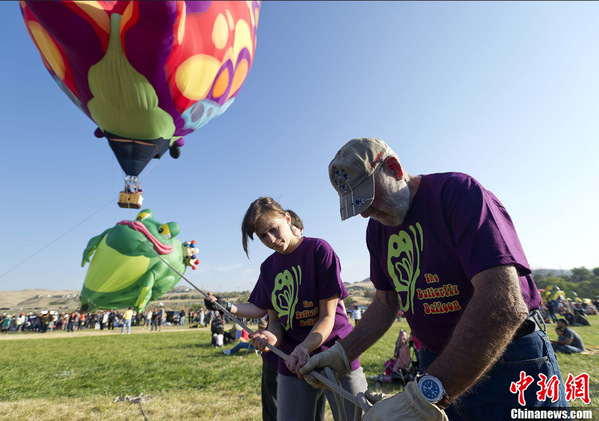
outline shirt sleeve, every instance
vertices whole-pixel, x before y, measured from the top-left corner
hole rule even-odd
[[[487,191],[474,180],[470,179],[465,181],[466,185],[465,193],[463,188],[458,189],[451,185],[444,191],[443,205],[448,207],[447,222],[452,232],[459,260],[466,274],[470,279],[476,274],[486,269],[501,265],[515,264],[521,276],[527,275],[531,272],[511,219],[505,208],[493,194]]]
[[[315,268],[320,299],[326,299],[339,294],[341,300],[345,298],[349,295],[340,277],[341,267],[340,262],[338,257],[330,245],[326,241],[322,240],[316,248],[314,252],[315,253],[314,260]]]
[[[262,309],[273,309],[272,302],[268,292],[265,286],[264,279],[264,262],[261,267],[260,275],[248,300],[251,303]]]

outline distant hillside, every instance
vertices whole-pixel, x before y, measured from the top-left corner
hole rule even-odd
[[[370,280],[370,278],[367,278],[361,281],[352,283],[344,282],[344,286],[347,288],[356,288],[360,287],[367,288],[373,288],[373,286]]]
[[[41,289],[26,289],[18,291],[4,291],[0,293],[0,310],[45,310],[49,308],[58,310],[62,310],[78,308],[79,304],[79,291],[60,291]]]
[[[542,275],[543,277],[552,275],[553,276],[569,276],[572,274],[572,270],[553,269],[533,269],[533,273],[535,274]]]

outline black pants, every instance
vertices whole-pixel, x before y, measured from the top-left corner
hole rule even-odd
[[[263,360],[261,387],[262,411],[263,417],[263,421],[277,421],[277,382],[278,368],[277,363],[263,358]]]

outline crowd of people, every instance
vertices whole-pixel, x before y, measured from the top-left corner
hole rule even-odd
[[[554,352],[570,354],[584,352],[585,348],[582,337],[577,332],[570,328],[570,326],[591,326],[587,316],[597,314],[597,301],[589,304],[583,301],[574,301],[570,299],[563,299],[559,298],[542,303],[540,310],[543,316],[545,323],[556,323],[555,331],[557,335],[557,340],[552,340],[551,343]]]
[[[91,312],[61,312],[49,310],[35,312],[3,313],[0,317],[0,327],[2,333],[32,332],[43,333],[57,331],[75,332],[87,329],[104,330],[114,330],[121,327],[121,333],[130,333],[131,326],[140,326],[144,329],[149,329],[153,331],[161,331],[164,325],[175,325],[184,326],[187,313],[190,323],[199,321],[204,318],[203,310],[198,312],[181,310],[167,311],[162,304],[151,308],[147,308],[141,312],[136,312],[131,309],[95,311]]]
[[[586,316],[598,314],[597,307],[599,303],[597,300],[593,303],[589,303],[582,301],[574,301],[570,299],[563,299],[555,299],[549,300],[541,305],[540,310],[546,322],[551,322],[556,323],[559,317],[566,319],[570,325],[574,326],[581,325],[590,325],[586,317]]]

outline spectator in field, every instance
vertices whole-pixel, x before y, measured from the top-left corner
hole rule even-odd
[[[72,315],[73,324],[72,329],[72,331],[77,330],[79,330],[80,319],[81,315],[79,312],[75,311]]]
[[[227,350],[223,350],[224,355],[232,355],[242,349],[255,350],[253,346],[249,341],[249,337],[248,333],[244,330],[242,330],[241,337],[240,335],[239,342],[231,349]]]
[[[16,321],[16,330],[17,332],[23,329],[25,322],[25,317],[23,313],[20,313]]]
[[[47,329],[48,329],[48,325],[50,318],[50,313],[48,312],[43,312],[40,318],[40,323],[39,332],[42,333],[46,333]]]
[[[234,323],[230,330],[225,332],[224,333],[224,344],[234,343],[238,340],[238,335],[241,336],[243,331],[242,327],[236,323]]]
[[[135,312],[134,318],[133,321],[133,326],[141,326],[143,322],[144,316],[142,312]]]
[[[219,313],[215,311],[215,314],[211,322],[211,328],[212,338],[211,345],[217,347],[222,347],[224,343],[224,323],[223,319]]]
[[[76,322],[76,320],[75,313],[70,313],[67,325],[67,332],[74,332],[74,326]]]
[[[150,308],[146,309],[144,320],[144,325],[143,330],[147,329],[146,328],[146,327],[151,328],[153,312]]]
[[[108,327],[109,319],[109,313],[108,311],[104,311],[102,315],[101,322],[100,330],[104,330],[103,329]]]
[[[547,305],[547,309],[552,322],[555,323],[557,322],[556,311],[556,304],[555,300],[548,300]]]
[[[12,317],[11,316],[4,313],[2,317],[0,327],[1,325],[1,332],[5,333],[9,332],[11,321]]]
[[[162,328],[166,320],[166,314],[163,303],[160,303],[158,313],[158,331],[161,332],[162,332]]]
[[[362,315],[361,310],[359,306],[355,306],[352,313],[353,318],[354,322],[354,325],[357,325],[361,319],[362,317]]]
[[[181,310],[179,314],[179,322],[180,326],[184,326],[185,322],[185,311],[183,310]]]
[[[77,326],[77,330],[82,330],[83,326],[85,326],[86,314],[83,312],[81,312],[79,316],[78,324]]]
[[[205,313],[203,308],[202,307],[199,311],[198,316],[198,322],[201,327],[203,327],[205,326],[204,321],[205,317]]]
[[[556,332],[558,336],[558,341],[550,341],[555,352],[566,353],[579,353],[583,352],[585,348],[582,340],[578,333],[568,327],[568,323],[566,319],[560,317],[557,322]]]
[[[157,309],[156,307],[152,313],[152,316],[151,331],[158,331],[159,321],[160,315],[158,307]]]
[[[213,311],[206,311],[205,316],[205,325],[206,327],[210,325],[212,317],[215,312]]]
[[[132,307],[128,307],[128,308],[123,315],[122,321],[121,334],[124,334],[125,328],[127,329],[127,334],[131,334],[131,325],[133,316],[133,312]]]
[[[107,326],[109,330],[114,330],[115,326],[116,319],[116,315],[114,311],[112,310],[111,309],[108,313],[108,326]]]

